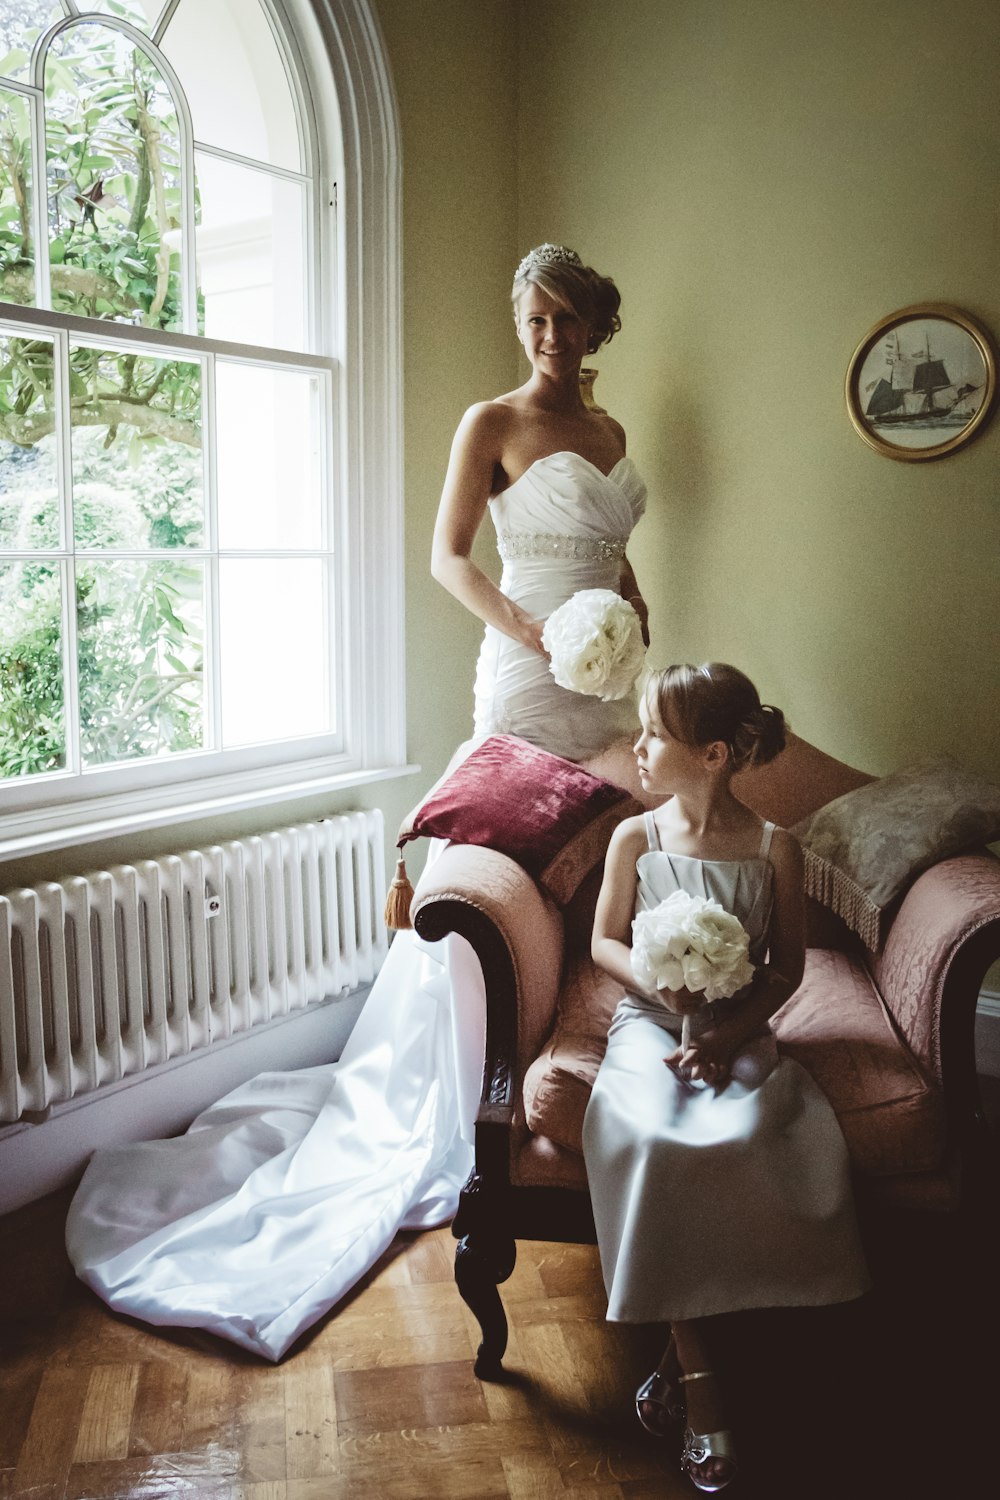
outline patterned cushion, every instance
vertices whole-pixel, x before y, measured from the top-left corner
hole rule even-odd
[[[523,1088],[525,1114],[530,1130],[572,1151],[581,1152],[583,1118],[596,1075],[606,1049],[608,1028],[624,991],[619,983],[594,965],[588,954],[580,953],[570,960],[561,993],[556,1025],[548,1043],[526,1072]]]
[[[940,1090],[927,1079],[907,1048],[902,1044],[864,967],[856,958],[835,949],[809,949],[802,986],[773,1019],[780,1052],[802,1063],[829,1100],[843,1131],[853,1166],[864,1175],[879,1177],[936,1170],[943,1163],[945,1144],[944,1102]]]
[[[888,926],[886,911],[918,874],[951,855],[1000,838],[1000,788],[946,757],[905,769],[841,795],[802,820],[792,829],[805,849],[807,891],[842,916],[873,952],[881,947]]]
[[[627,790],[577,764],[537,748],[517,736],[494,735],[477,745],[451,766],[399,828],[398,847],[419,836],[444,838],[460,844],[486,846],[510,857],[535,878],[558,904],[565,905],[573,896],[584,877],[603,860],[612,831],[619,821],[643,809]]]

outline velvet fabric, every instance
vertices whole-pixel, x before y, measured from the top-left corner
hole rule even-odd
[[[438,837],[460,844],[486,847],[507,855],[538,881],[560,906],[568,903],[584,878],[603,858],[616,823],[642,809],[625,788],[513,735],[493,735],[481,743],[439,781],[399,829],[398,847],[419,836]]]

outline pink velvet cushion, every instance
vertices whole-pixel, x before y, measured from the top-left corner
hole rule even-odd
[[[853,1166],[863,1174],[877,1177],[934,1171],[944,1159],[945,1127],[942,1095],[926,1078],[898,1038],[866,971],[855,959],[837,950],[809,949],[803,985],[775,1017],[774,1026],[781,1052],[802,1064],[829,1099],[843,1131]],[[526,1122],[533,1133],[566,1150],[581,1153],[584,1111],[606,1047],[607,1031],[623,989],[580,954],[569,967],[559,1001],[557,1020],[548,1043],[526,1072],[523,1089]]]
[[[443,776],[400,827],[398,847],[419,836],[439,837],[463,844],[486,846],[512,858],[541,884],[561,906],[571,899],[584,877],[603,859],[613,828],[624,818],[642,810],[626,789],[514,736],[498,735],[486,739]]]

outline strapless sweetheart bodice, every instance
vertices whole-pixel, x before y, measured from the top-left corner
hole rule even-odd
[[[621,564],[630,535],[645,508],[646,488],[630,457],[624,455],[607,474],[580,454],[567,450],[540,457],[505,490],[488,502],[504,567],[499,587],[533,618],[544,619],[579,589],[619,589]],[[487,626],[476,676],[475,734],[512,733],[574,761],[588,758],[637,728],[636,704],[633,698],[608,703],[568,691],[554,683],[545,658]]]

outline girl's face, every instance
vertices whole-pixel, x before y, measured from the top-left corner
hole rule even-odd
[[[518,336],[533,367],[544,374],[560,375],[581,364],[586,352],[591,329],[572,309],[557,302],[539,287],[530,284],[517,302],[516,328]]]
[[[689,785],[703,766],[704,747],[689,745],[673,736],[661,721],[655,702],[650,694],[645,694],[640,703],[641,732],[633,748],[644,790],[663,795],[673,794],[681,787]]]

